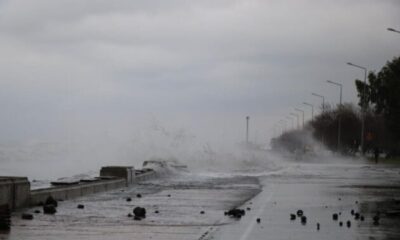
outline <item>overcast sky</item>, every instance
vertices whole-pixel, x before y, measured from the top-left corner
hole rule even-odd
[[[135,138],[138,134],[145,135],[148,129],[176,131],[208,141],[226,139],[240,141],[244,139],[245,116],[251,116],[251,139],[267,144],[273,133],[274,124],[298,107],[305,108],[309,119],[309,109],[301,104],[304,100],[319,106],[320,100],[310,94],[315,92],[325,95],[328,102],[336,104],[340,95],[338,89],[326,83],[327,79],[344,83],[344,102],[357,102],[353,79],[364,77],[361,70],[347,66],[346,62],[350,61],[373,70],[379,70],[385,62],[400,54],[400,34],[387,31],[387,27],[400,28],[400,1],[380,0],[347,1],[341,0],[208,0],[197,1],[179,0],[91,0],[38,0],[34,1],[0,0],[0,137],[2,142],[22,142],[61,141],[67,138],[93,137],[117,139]]]

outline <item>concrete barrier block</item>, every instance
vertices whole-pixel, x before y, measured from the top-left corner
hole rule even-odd
[[[26,177],[0,177],[0,204],[8,204],[12,210],[13,209],[23,207],[27,205],[29,200],[30,192],[30,183]]]

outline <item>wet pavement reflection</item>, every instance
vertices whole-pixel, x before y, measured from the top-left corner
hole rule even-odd
[[[304,163],[288,161],[273,169],[254,168],[228,173],[213,173],[201,174],[181,173],[168,178],[144,182],[129,188],[118,190],[59,203],[58,212],[54,215],[45,215],[33,211],[43,209],[39,207],[24,209],[13,214],[11,231],[6,234],[0,232],[0,239],[8,240],[15,239],[183,239],[240,239],[400,239],[400,168],[394,165],[374,165],[361,161],[319,163],[315,162]],[[235,207],[239,207],[245,210],[245,215],[240,218],[227,217],[224,212]],[[139,221],[132,218],[132,210],[138,206],[146,208],[146,218]],[[22,220],[20,215],[24,212],[34,213],[34,220]],[[298,214],[298,210],[302,210],[304,219]],[[77,208],[80,203],[85,208]]]
[[[336,164],[300,164],[294,163],[276,174],[269,174],[261,178],[264,191],[251,201],[252,209],[247,220],[217,230],[213,239],[400,239],[400,207],[399,168],[395,166],[373,166],[362,163]],[[295,215],[300,208],[308,220],[303,224],[298,216],[292,221],[290,213]],[[256,223],[258,218],[262,219],[260,223]]]
[[[135,239],[200,239],[205,236],[215,227],[231,223],[234,220],[224,217],[224,212],[228,209],[242,204],[253,197],[261,190],[258,179],[254,177],[204,177],[187,174],[182,174],[169,178],[165,178],[154,181],[144,182],[132,187],[72,200],[59,202],[56,215],[43,214],[40,206],[29,209],[24,209],[13,214],[11,231],[7,234],[0,234],[0,239],[116,239],[134,236]],[[147,213],[145,218],[139,221],[133,218],[133,209],[138,206],[144,207]],[[20,215],[25,211],[33,214],[34,220],[23,220]]]

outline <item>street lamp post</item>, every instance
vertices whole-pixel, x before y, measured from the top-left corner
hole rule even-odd
[[[341,117],[339,113],[338,115],[338,150],[340,150],[341,146]],[[343,85],[339,83],[328,80],[326,81],[329,83],[340,87],[340,100],[339,109],[342,105],[342,89]]]
[[[302,128],[304,128],[304,110],[298,109],[300,108],[295,108],[295,110],[302,113]]]
[[[279,122],[281,125],[282,123],[282,134],[286,131],[287,127],[286,121],[281,119]]]
[[[313,122],[314,118],[314,105],[306,102],[303,102],[303,104],[308,106],[311,107],[311,119]]]
[[[301,128],[300,127],[299,119],[299,115],[294,113],[290,113],[290,115],[295,116],[297,119],[297,129]]]
[[[316,93],[312,93],[312,95],[317,97],[322,98],[322,112],[324,112],[325,106],[325,97],[322,95]]]
[[[249,142],[249,121],[250,117],[248,116],[246,116],[246,144],[250,143]]]
[[[400,33],[400,31],[397,30],[393,28],[387,28],[388,31],[397,32],[395,33]]]
[[[366,86],[367,72],[367,68],[348,62],[347,64],[350,66],[361,69],[364,71],[364,80],[363,95],[362,104],[361,102],[362,107],[361,126],[361,140],[360,138],[361,154],[365,153],[364,152],[364,148],[365,124],[365,116],[367,104],[366,91]]]
[[[292,129],[294,129],[294,121],[293,117],[289,116],[286,116],[286,118],[291,120],[292,124]]]

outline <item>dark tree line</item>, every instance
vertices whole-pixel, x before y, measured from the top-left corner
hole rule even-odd
[[[316,117],[314,121],[309,123],[312,127],[314,137],[332,150],[338,150],[338,134],[339,118],[341,121],[341,139],[340,151],[349,154],[354,154],[360,150],[361,138],[361,121],[362,115],[359,109],[350,104],[344,104],[334,109],[328,109]],[[386,138],[387,132],[382,115],[374,114],[370,109],[366,109],[365,118],[364,152],[373,152],[376,148],[383,149],[386,145]]]
[[[370,72],[368,76],[368,80],[366,84],[360,80],[355,81],[358,93],[359,101],[359,108],[349,103],[336,106],[338,107],[323,106],[323,112],[314,118],[314,120],[307,123],[305,129],[286,132],[272,141],[272,147],[294,151],[305,147],[308,143],[305,138],[299,136],[304,136],[306,132],[311,132],[314,138],[323,143],[327,148],[349,154],[353,154],[360,151],[361,135],[361,121],[364,116],[365,122],[364,147],[362,151],[367,152],[371,152],[379,149],[380,152],[384,152],[388,156],[400,156],[400,56],[388,62],[378,73]],[[339,118],[341,122],[341,128],[340,149],[338,145],[338,136]]]
[[[368,81],[365,85],[361,80],[356,80],[356,85],[360,101],[358,105],[362,106],[363,101],[369,107],[376,116],[381,116],[382,118],[383,124],[387,131],[385,131],[385,138],[377,143],[390,155],[396,156],[400,155],[400,56],[388,62],[386,64],[378,73],[370,72],[368,76]],[[366,90],[364,95],[364,86]]]

